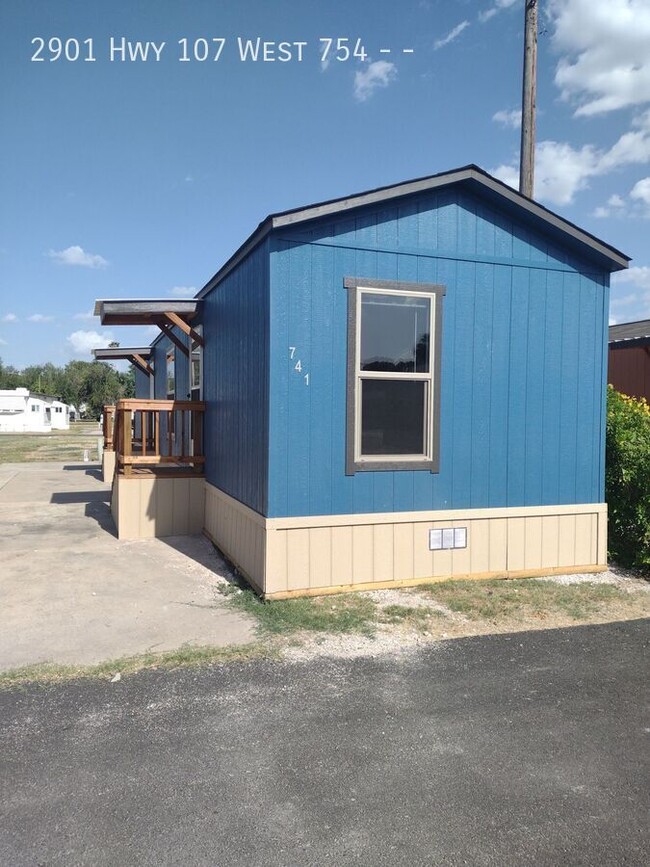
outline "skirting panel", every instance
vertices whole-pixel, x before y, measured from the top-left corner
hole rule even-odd
[[[102,454],[102,478],[104,482],[112,482],[114,474],[116,461],[115,452],[104,450]]]
[[[204,479],[187,477],[177,478],[158,478],[154,476],[143,478],[132,478],[116,475],[114,479],[111,508],[118,532],[118,539],[136,539],[200,533],[203,527],[204,513]]]
[[[205,513],[204,532],[250,581],[260,593],[264,593],[265,559],[266,554],[265,537],[265,518],[207,482],[205,486]]]
[[[265,596],[279,598],[296,595],[335,592],[341,590],[405,585],[452,578],[540,575],[566,571],[597,571],[606,567],[607,504],[598,504],[358,515],[346,515],[267,519],[206,483],[206,533]],[[430,550],[430,530],[465,529],[466,547]]]

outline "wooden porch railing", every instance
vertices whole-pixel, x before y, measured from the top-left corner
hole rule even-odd
[[[123,399],[116,404],[115,417],[114,443],[116,454],[116,472],[125,476],[148,475],[162,472],[166,475],[202,474],[205,457],[203,451],[203,417],[206,403],[198,401],[149,400]]]
[[[105,405],[103,409],[102,421],[103,435],[103,447],[104,451],[114,451],[114,433],[115,411],[115,405]]]

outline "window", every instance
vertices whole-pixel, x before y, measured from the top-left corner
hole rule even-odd
[[[201,400],[202,396],[202,346],[198,341],[192,340],[191,343],[190,368],[190,391],[192,400]],[[202,326],[198,326],[196,330],[199,335],[202,335]]]
[[[167,352],[166,361],[166,391],[167,399],[175,400],[175,356],[174,351]]]
[[[32,404],[31,407],[31,411],[34,412],[38,412],[39,410],[39,406],[36,404]]]
[[[365,470],[426,469],[438,471],[439,410],[439,369],[442,296],[446,293],[444,287],[438,285],[346,278],[345,285],[348,290],[348,369],[347,474]]]

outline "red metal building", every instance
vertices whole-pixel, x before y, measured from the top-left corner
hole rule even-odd
[[[650,402],[650,319],[609,326],[609,362],[608,381],[618,392],[635,397],[642,397]]]

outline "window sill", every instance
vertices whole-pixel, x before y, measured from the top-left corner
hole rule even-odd
[[[417,471],[426,470],[430,472],[435,473],[439,471],[439,467],[435,461],[431,459],[421,459],[407,460],[399,459],[395,460],[385,459],[377,460],[367,459],[350,462],[346,468],[346,475],[353,475],[358,472],[371,471],[375,472],[380,471]]]

